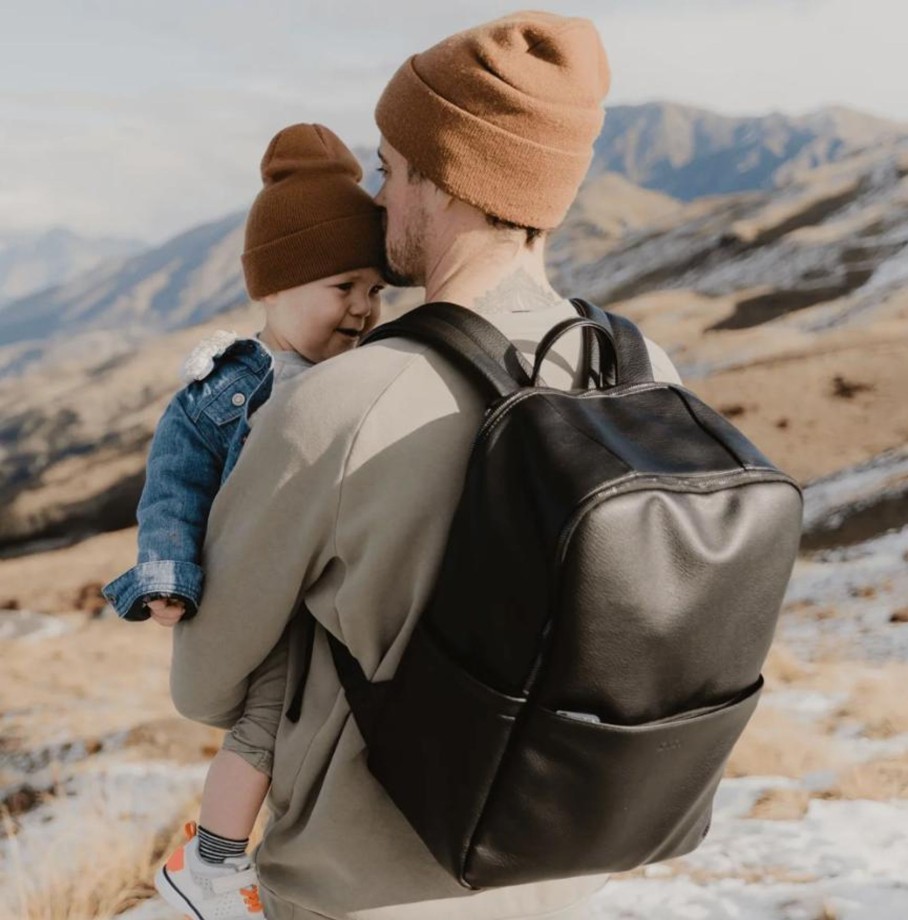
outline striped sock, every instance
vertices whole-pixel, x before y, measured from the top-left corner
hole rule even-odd
[[[241,857],[245,854],[248,843],[248,838],[241,840],[234,840],[217,835],[200,826],[197,830],[198,838],[198,852],[201,859],[208,863],[215,864],[222,864],[227,857]]]

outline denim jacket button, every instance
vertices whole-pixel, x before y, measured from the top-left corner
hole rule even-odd
[[[231,401],[233,405],[238,407],[244,405],[246,398],[244,394],[238,392],[233,395]]]

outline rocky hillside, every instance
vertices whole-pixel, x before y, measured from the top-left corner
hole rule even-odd
[[[736,298],[734,316],[724,317],[717,328],[749,328],[787,313],[861,292],[862,304],[903,283],[908,275],[902,250],[908,239],[908,205],[904,180],[908,172],[908,140],[869,151],[850,155],[837,162],[800,174],[778,189],[698,200],[671,214],[670,219],[625,236],[616,246],[607,240],[600,257],[581,264],[566,257],[559,261],[564,285],[586,290],[590,296],[607,304],[656,290],[687,289],[713,298],[764,287],[776,290],[768,299]]]
[[[899,153],[860,156],[813,172],[782,190],[723,197],[687,205],[632,187],[618,177],[600,177],[603,200],[598,207],[583,197],[552,246],[553,271],[565,293],[580,293],[631,316],[671,353],[686,381],[748,432],[775,459],[806,480],[905,442],[908,432],[908,296],[904,261],[908,250],[908,165]],[[193,327],[164,335],[119,356],[63,363],[54,369],[0,382],[0,541],[10,550],[22,541],[78,535],[127,525],[141,485],[144,452],[160,409],[178,382],[179,361],[206,329]],[[253,330],[257,318],[252,307],[209,320],[207,326]]]
[[[627,313],[670,352],[687,383],[720,408],[780,462],[806,481],[903,443],[908,437],[908,289],[908,141],[896,140],[798,174],[773,189],[712,196],[687,202],[636,186],[614,172],[591,176],[548,250],[555,287]],[[19,553],[36,540],[67,540],[128,525],[142,484],[143,457],[157,416],[177,384],[180,360],[206,330],[226,326],[250,333],[259,319],[243,294],[238,266],[243,217],[238,214],[186,234],[157,249],[0,312],[0,369],[0,491],[0,549]],[[388,317],[420,301],[418,290],[389,297]]]
[[[760,189],[770,197],[754,201],[776,203],[800,194],[798,174],[821,165],[853,160],[856,151],[897,149],[899,141],[908,137],[908,127],[840,108],[829,108],[799,119],[778,115],[750,118],[732,118],[676,104],[610,107],[586,185],[552,250],[553,266],[591,265],[596,273],[603,244],[674,209],[673,202],[723,194],[724,205],[715,210],[702,201],[689,214],[712,218],[732,242],[739,214],[750,219],[754,209],[746,198],[728,199],[726,193]],[[42,364],[57,366],[86,351],[112,359],[143,339],[200,322],[246,302],[240,267],[243,214],[235,214],[192,230],[138,256],[113,262],[50,290],[36,292],[0,308],[0,379]],[[374,148],[357,148],[367,188],[374,193],[380,183]],[[820,221],[823,209],[835,206],[835,194],[817,204],[820,212],[791,216],[807,223]],[[645,263],[650,253],[642,251],[631,256]],[[661,265],[659,270],[677,271],[678,264]],[[563,281],[568,288],[574,281],[569,273]],[[705,238],[705,226],[694,231]]]
[[[254,332],[256,320],[253,309],[248,304],[204,324],[157,337],[113,357],[84,358],[0,383],[0,551],[11,551],[22,542],[39,538],[69,542],[97,531],[129,526],[134,520],[135,506],[144,481],[144,456],[156,422],[170,397],[180,385],[180,368],[183,360],[196,342],[219,327]]]

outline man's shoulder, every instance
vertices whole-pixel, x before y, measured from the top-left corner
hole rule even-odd
[[[428,367],[428,345],[404,339],[389,339],[365,345],[316,365],[305,373],[286,382],[276,389],[269,401],[287,415],[287,420],[326,417],[334,426],[341,427],[364,417],[396,381],[413,373],[415,369]]]

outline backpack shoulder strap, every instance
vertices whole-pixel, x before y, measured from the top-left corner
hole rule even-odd
[[[394,337],[413,339],[433,346],[484,387],[486,391],[497,397],[506,396],[523,386],[530,386],[530,369],[517,347],[493,325],[474,312],[456,304],[443,302],[433,302],[419,307],[388,323],[379,326],[364,339],[362,344]]]
[[[369,681],[358,662],[344,644],[331,633],[325,632],[335,667],[352,713],[367,745],[372,738],[377,715],[384,702],[389,681],[375,682]],[[286,718],[295,723],[299,721],[305,687],[311,665],[315,634],[319,623],[306,607],[301,611],[305,619],[306,634],[302,660],[302,668],[295,691],[286,711]]]
[[[416,340],[434,347],[483,387],[490,398],[503,397],[530,383],[530,370],[519,351],[496,327],[472,311],[452,303],[436,302],[421,306],[396,320],[379,326],[363,340],[362,344],[387,338],[400,337]],[[368,680],[358,662],[343,643],[328,632],[328,641],[333,661],[353,714],[367,744],[372,734],[376,714],[382,705],[386,683],[374,683]],[[300,717],[305,685],[310,667],[317,622],[310,612],[304,608],[305,634],[301,674],[286,713],[288,719],[296,723]]]
[[[367,745],[371,744],[378,715],[385,702],[386,693],[391,681],[372,682],[366,677],[359,663],[346,646],[328,631],[327,636],[333,661],[352,713],[362,736]]]

